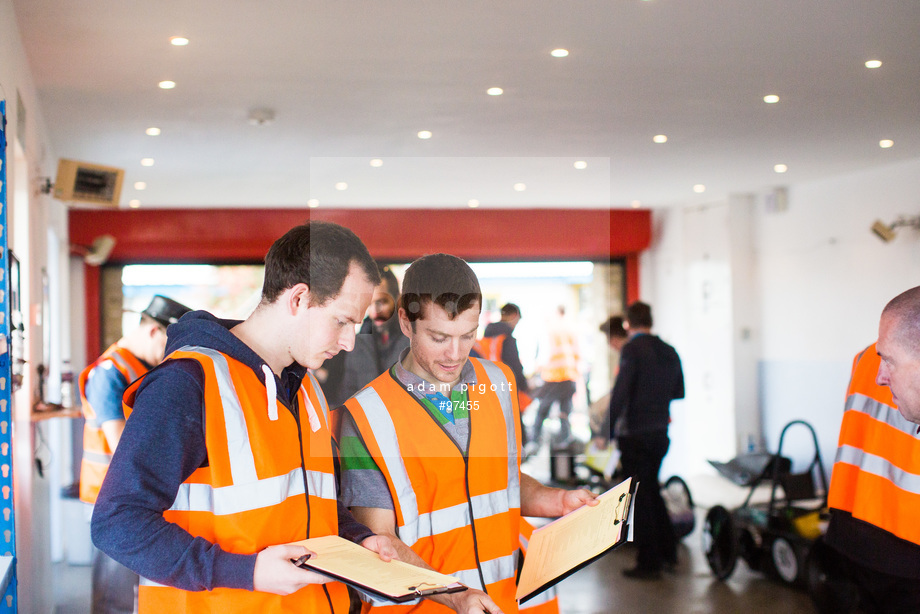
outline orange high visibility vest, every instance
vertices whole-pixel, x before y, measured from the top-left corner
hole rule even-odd
[[[475,349],[481,358],[495,362],[501,362],[501,357],[504,343],[507,335],[502,334],[491,337],[483,337],[476,342]]]
[[[98,358],[81,372],[78,379],[78,388],[85,422],[83,440],[83,455],[81,465],[79,499],[87,503],[94,504],[111,460],[113,452],[97,419],[97,415],[86,396],[86,385],[91,371],[108,361],[124,378],[128,385],[148,371],[148,367],[128,350],[113,344]]]
[[[519,612],[514,599],[519,551],[520,491],[520,419],[515,397],[510,391],[513,377],[506,366],[471,358],[478,384],[467,391],[472,408],[470,412],[469,453],[465,456],[423,405],[387,371],[345,403],[370,453],[385,477],[394,503],[398,537],[438,572],[458,577],[465,585],[485,591],[506,614]],[[383,613],[411,613],[450,612],[447,608],[427,599],[410,605],[373,605]]]
[[[165,519],[231,553],[253,554],[269,546],[338,533],[337,505],[331,436],[328,427],[328,407],[318,384],[310,373],[297,394],[300,429],[291,412],[276,400],[270,409],[264,384],[249,366],[210,348],[185,347],[170,354],[167,360],[190,359],[200,363],[204,374],[204,421],[209,466],[198,469],[180,486],[174,504],[163,513]],[[141,577],[139,595],[139,614],[215,612],[219,614],[297,612],[347,614],[350,603],[344,584],[310,585],[288,596],[220,587],[211,591],[186,591],[162,585]],[[139,381],[127,390],[124,404],[133,406]]]
[[[555,585],[528,600],[522,605],[518,607],[521,614],[559,614],[559,609],[557,591]],[[526,519],[522,518],[520,524],[520,534],[519,538],[522,552],[526,557],[526,551],[534,528]]]
[[[918,426],[908,421],[897,411],[889,388],[875,383],[880,361],[874,344],[856,356],[849,386],[836,457],[829,489],[828,503],[830,507],[851,513],[853,517],[867,522],[915,544],[920,544],[920,441],[916,433]]]
[[[547,382],[576,381],[579,374],[577,369],[579,357],[575,335],[565,330],[555,330],[550,333],[549,343],[550,351],[549,360],[542,370],[543,379]]]

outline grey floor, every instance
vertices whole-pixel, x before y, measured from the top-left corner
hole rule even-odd
[[[717,503],[732,507],[738,504],[746,491],[740,491],[721,477],[687,479],[696,504],[697,528],[681,542],[678,569],[655,581],[640,581],[623,578],[621,571],[633,565],[635,554],[630,543],[574,574],[558,585],[562,614],[624,614],[652,612],[689,614],[728,613],[759,614],[809,614],[815,611],[806,593],[748,569],[745,563],[739,562],[732,576],[726,581],[718,581],[712,575],[702,553],[700,527],[708,508]],[[90,567],[58,563],[54,575],[55,614],[90,614]],[[544,482],[549,476],[548,454],[544,448],[538,456],[525,463],[524,470]]]
[[[720,582],[713,577],[703,557],[698,531],[685,538],[679,552],[679,564],[675,574],[666,574],[659,581],[636,581],[623,578],[620,570],[633,566],[634,553],[627,544],[565,580],[559,585],[561,610],[563,614],[625,614],[653,612],[663,614],[707,614],[711,613],[778,614],[799,614],[815,612],[808,597],[803,591],[794,589],[750,571],[742,562],[728,581]],[[90,566],[69,566],[63,562],[55,567],[55,614],[90,614]]]

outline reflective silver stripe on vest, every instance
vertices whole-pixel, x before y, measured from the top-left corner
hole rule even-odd
[[[109,355],[107,358],[113,362],[118,364],[126,371],[128,375],[127,379],[129,384],[138,378],[139,376],[130,363],[129,363],[120,355],[116,351]]]
[[[504,580],[515,578],[517,571],[517,562],[520,551],[516,550],[512,554],[487,561],[481,561],[480,566],[487,585]],[[484,590],[481,584],[478,569],[473,569],[441,572],[456,577],[467,586]]]
[[[169,588],[168,586],[160,584],[148,579],[141,576],[139,579],[139,585],[141,586],[163,588]]]
[[[112,458],[112,454],[105,454],[105,453],[89,451],[84,449],[82,456],[83,460],[96,463],[103,464],[109,464]]]
[[[848,396],[846,400],[845,410],[854,410],[865,414],[874,419],[884,423],[913,437],[915,436],[917,429],[917,425],[910,422],[895,408],[862,394],[855,393]]]
[[[232,480],[234,484],[246,484],[258,480],[254,459],[244,414],[230,374],[229,366],[224,355],[210,348],[191,346],[185,346],[178,351],[199,353],[211,358],[214,364],[217,383],[224,416]]]
[[[419,514],[413,526],[406,525],[400,529],[400,536],[404,532],[415,536],[415,541],[422,538],[429,537],[467,526],[471,524],[470,505],[465,502],[460,504],[428,513]],[[481,518],[503,513],[509,512],[509,497],[505,490],[473,496],[470,500],[474,517]]]
[[[486,360],[479,360],[491,383],[495,383],[499,389],[495,393],[499,399],[506,425],[507,441],[508,475],[508,496],[510,503],[510,507],[520,508],[520,479],[518,462],[516,433],[520,426],[518,421],[514,419],[511,391],[511,383],[507,380],[503,371],[495,364]],[[502,382],[507,383],[509,386],[501,386]]]
[[[176,498],[169,510],[178,511],[208,512],[218,515],[227,515],[260,509],[280,504],[288,498],[304,494],[304,474],[302,469],[298,468],[288,474],[260,480],[246,484],[214,488],[210,484],[184,483],[180,485]],[[333,475],[320,472],[307,471],[306,478],[312,496],[332,500],[336,500],[336,487]]]
[[[853,446],[843,445],[838,448],[835,462],[846,463],[857,467],[862,471],[886,479],[899,488],[912,494],[920,494],[920,475],[908,472],[896,466],[886,459],[866,452]]]
[[[411,547],[417,540],[417,530],[419,514],[417,500],[404,462],[399,452],[399,447],[394,423],[382,400],[372,387],[367,387],[356,394],[354,398],[359,403],[370,426],[373,436],[379,447],[390,476],[406,529],[398,528],[400,539]]]

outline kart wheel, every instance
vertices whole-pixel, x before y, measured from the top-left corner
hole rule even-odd
[[[662,488],[661,493],[677,539],[681,539],[691,533],[695,526],[695,518],[692,498],[688,487],[684,480],[678,476],[672,476],[667,480]]]
[[[778,537],[771,543],[771,558],[774,569],[779,577],[785,582],[790,584],[794,584],[798,578],[800,569],[799,562],[794,548],[788,540],[782,537]]]
[[[804,579],[807,590],[817,611],[821,614],[849,614],[855,610],[859,598],[856,586],[849,578],[845,570],[841,556],[824,543],[823,539],[818,538],[811,547],[805,560]]]
[[[714,575],[721,580],[727,579],[733,573],[738,557],[735,536],[734,522],[728,510],[721,506],[715,506],[708,511],[702,531],[703,550],[709,565]]]

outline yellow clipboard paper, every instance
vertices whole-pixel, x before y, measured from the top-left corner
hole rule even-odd
[[[522,604],[580,569],[588,565],[627,540],[630,521],[630,512],[634,491],[630,477],[597,497],[600,502],[595,506],[583,506],[534,531],[529,541],[516,592],[516,600]]]
[[[300,545],[317,554],[304,562],[302,566],[345,583],[359,590],[390,601],[401,603],[434,594],[458,592],[467,589],[457,578],[395,560],[385,562],[374,552],[335,535],[331,535],[292,542],[292,545]]]

